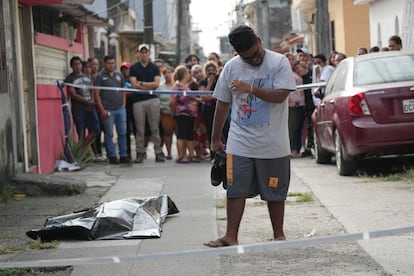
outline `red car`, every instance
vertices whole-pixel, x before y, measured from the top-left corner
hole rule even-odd
[[[357,161],[366,158],[376,158],[391,155],[414,154],[414,52],[392,51],[357,56],[348,58],[340,63],[327,83],[319,106],[317,106],[312,116],[315,138],[315,148],[316,162],[322,164],[331,162],[331,158],[334,154],[339,175],[354,175],[357,168]]]

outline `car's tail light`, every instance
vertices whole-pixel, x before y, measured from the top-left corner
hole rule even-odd
[[[360,93],[355,95],[350,98],[349,106],[350,114],[353,115],[370,115],[370,111],[367,104],[363,93]]]

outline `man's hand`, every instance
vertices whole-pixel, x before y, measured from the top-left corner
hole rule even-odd
[[[250,93],[251,89],[250,83],[249,85],[248,83],[238,80],[233,80],[231,83],[231,89],[236,92],[243,93]]]

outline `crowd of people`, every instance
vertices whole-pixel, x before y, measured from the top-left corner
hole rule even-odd
[[[100,71],[100,61],[96,58],[91,58],[85,61],[76,56],[69,61],[72,71],[64,81],[74,85],[67,88],[68,96],[71,101],[72,114],[77,133],[84,147],[91,145],[97,161],[108,161],[112,164],[125,163],[143,163],[146,158],[146,153],[149,142],[153,144],[156,163],[172,159],[173,136],[176,135],[176,145],[178,154],[175,158],[177,163],[192,163],[212,159],[214,155],[210,150],[213,121],[216,105],[216,98],[208,94],[196,96],[166,93],[155,94],[120,91],[119,88],[132,88],[140,90],[181,91],[199,90],[204,91],[214,91],[223,63],[217,53],[209,53],[206,64],[200,64],[200,58],[193,53],[186,57],[183,64],[173,68],[160,59],[150,61],[150,46],[144,43],[138,46],[139,60],[135,63],[123,62],[117,71],[114,57],[106,56],[103,61],[103,67]],[[289,94],[288,100],[289,112],[288,120],[291,158],[312,156],[311,150],[314,146],[311,114],[320,101],[312,89],[299,89]],[[297,85],[323,82],[327,82],[338,64],[346,58],[346,54],[334,51],[327,57],[322,53],[313,55],[306,47],[296,49],[296,54],[288,52],[284,54],[289,61]],[[402,49],[401,37],[395,35],[389,38],[388,47],[381,48],[377,47],[370,48],[360,47],[356,50],[356,56],[376,52]],[[230,120],[226,120],[221,139],[226,140]],[[88,89],[88,85],[103,87],[114,87],[118,89]],[[118,154],[114,143],[114,126],[117,132]],[[135,157],[131,150],[131,136],[135,141]],[[104,145],[100,144],[102,132],[104,137]],[[106,151],[106,157],[102,152],[103,145]]]
[[[98,58],[91,58],[83,62],[80,57],[75,56],[71,59],[70,64],[72,71],[66,79],[68,96],[70,100],[73,120],[78,135],[84,147],[91,145],[97,161],[107,161],[111,164],[128,163],[143,163],[147,156],[146,152],[149,142],[153,144],[156,162],[175,159],[177,163],[197,163],[203,160],[211,160],[215,154],[210,151],[212,124],[215,107],[215,99],[209,93],[193,96],[171,93],[171,91],[188,91],[192,90],[213,91],[223,64],[217,53],[209,53],[207,62],[202,65],[198,56],[191,54],[185,58],[185,63],[174,68],[165,64],[162,59],[150,60],[150,46],[144,43],[138,46],[139,60],[132,64],[127,61],[122,62],[117,71],[114,56],[104,56],[102,70]],[[177,157],[172,156],[173,139],[176,135]],[[131,138],[135,139],[135,154],[131,150]],[[144,91],[144,93],[125,90],[121,88],[131,88]],[[114,129],[115,127],[118,152],[116,152]],[[160,93],[146,93],[146,91],[160,90]],[[103,132],[104,144],[100,141]],[[101,151],[105,147],[106,157]]]

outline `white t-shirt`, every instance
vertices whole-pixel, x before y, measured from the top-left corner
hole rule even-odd
[[[233,58],[225,64],[216,85],[213,96],[223,102],[231,103],[231,120],[229,133],[226,148],[226,152],[232,154],[246,157],[270,159],[282,157],[290,155],[290,149],[288,129],[288,99],[281,103],[274,103],[266,102],[254,96],[250,98],[249,94],[234,92],[231,89],[231,80],[240,80],[261,88],[296,90],[295,80],[288,59],[284,56],[280,54],[266,50],[263,62],[258,66],[253,66],[245,62],[238,56]]]
[[[328,82],[329,79],[335,69],[334,67],[330,65],[327,65],[323,67],[320,67],[320,78],[319,76],[320,82]],[[314,104],[315,106],[319,106],[321,99],[316,97],[315,97],[314,93],[318,90],[317,89],[316,87],[313,91],[312,95]],[[315,76],[316,75],[315,71],[316,67],[314,67],[313,70],[313,76]],[[316,83],[316,78],[314,78],[314,79]]]

